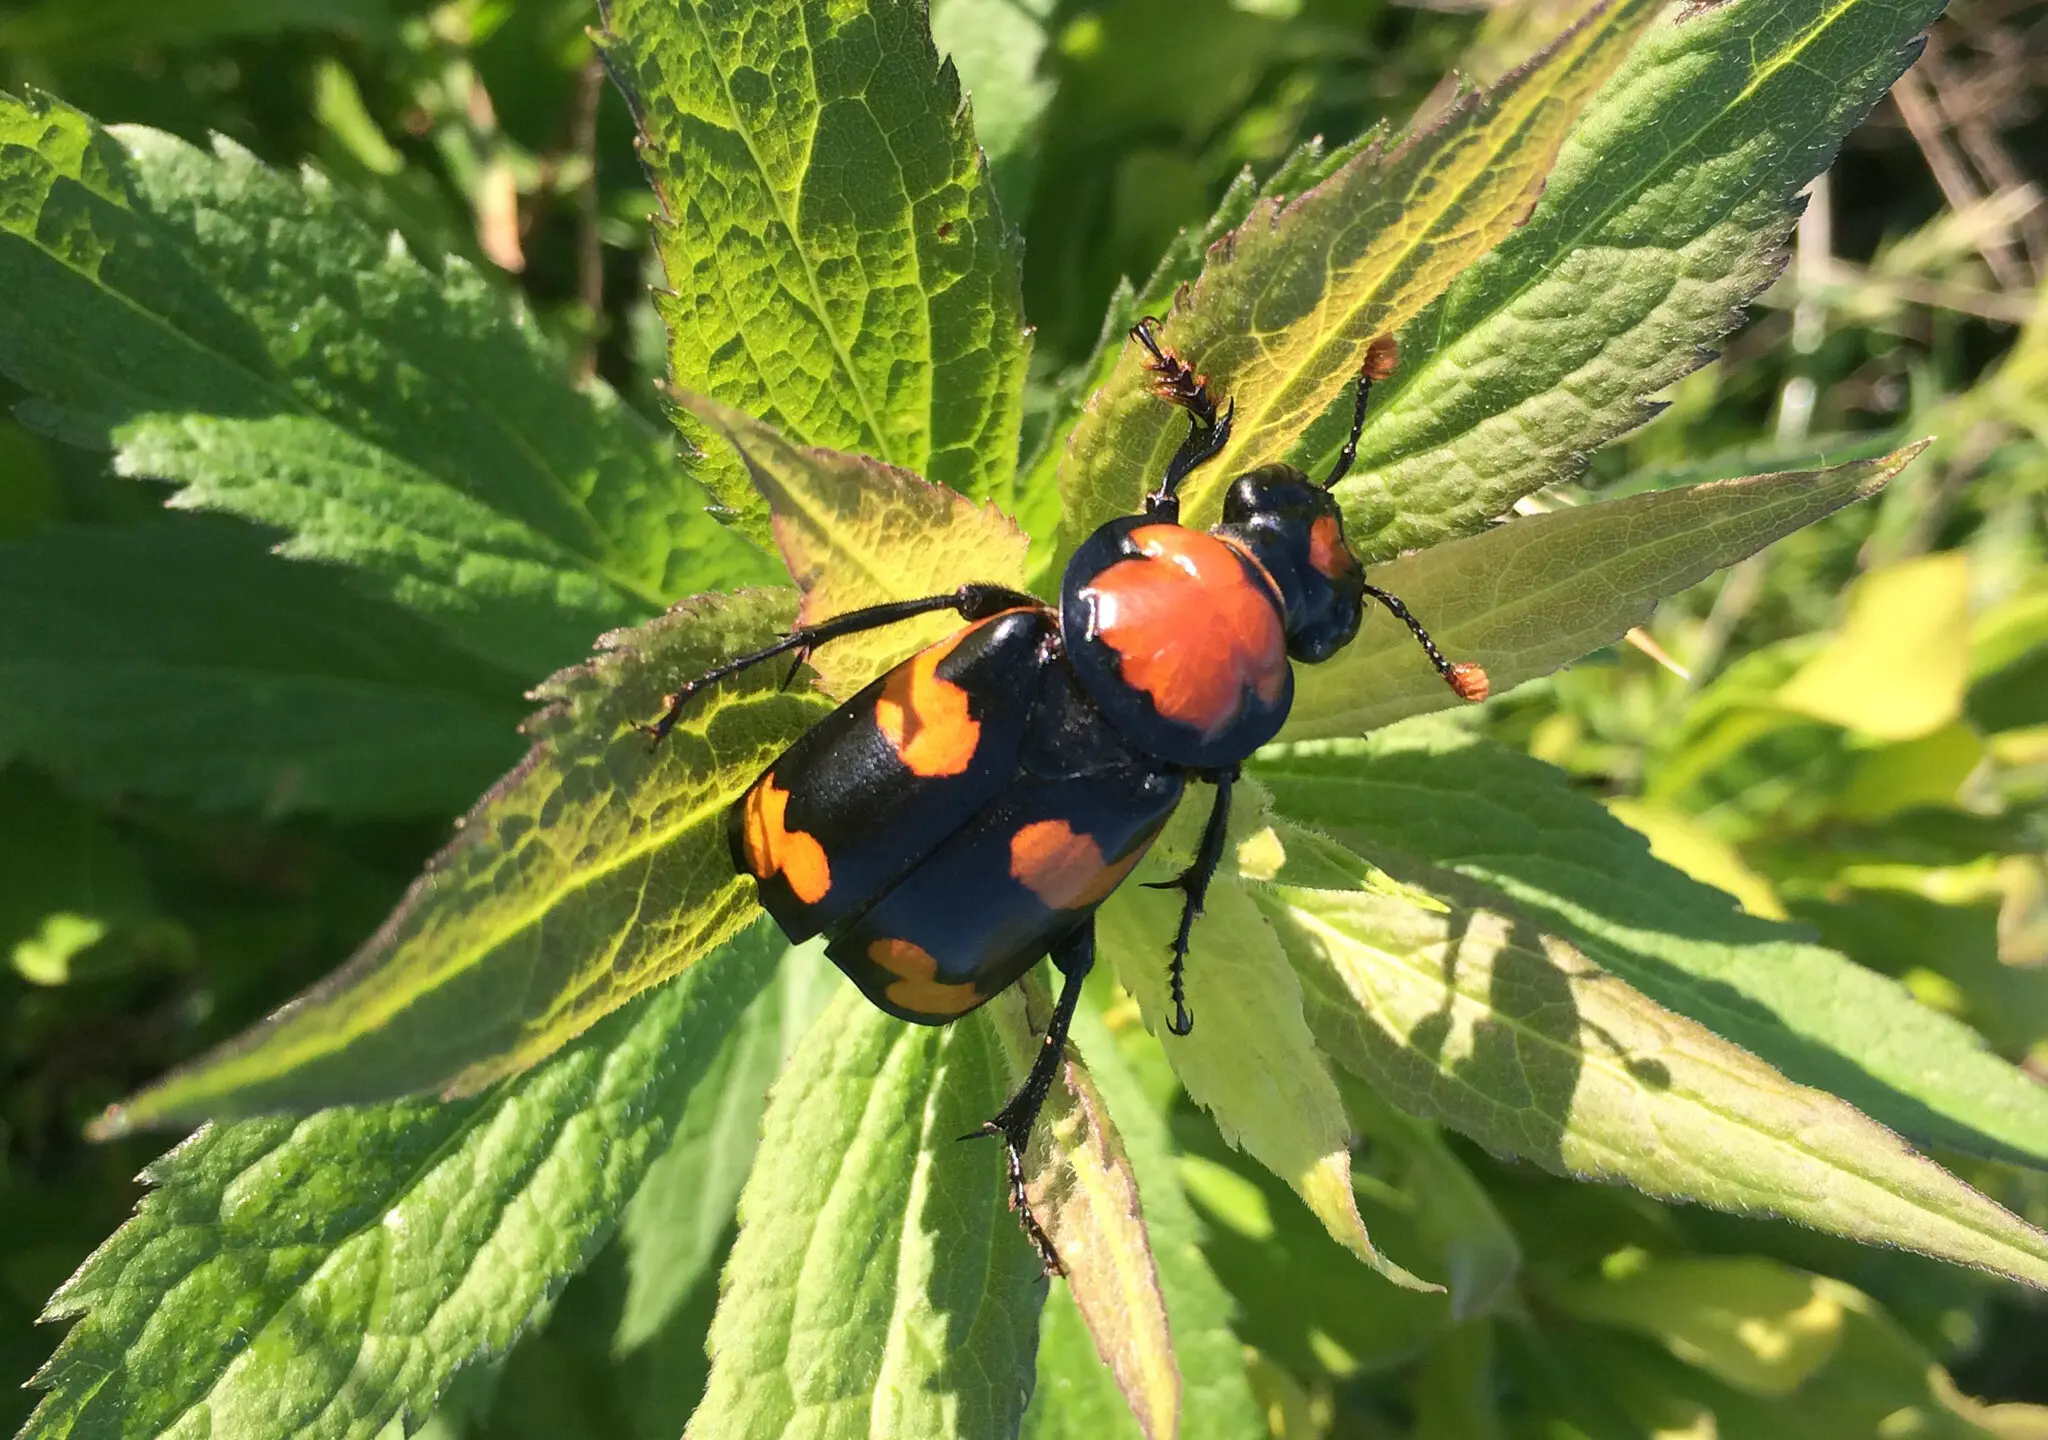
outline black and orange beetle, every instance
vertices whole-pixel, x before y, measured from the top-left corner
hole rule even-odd
[[[1320,485],[1294,467],[1270,463],[1235,479],[1220,524],[1205,533],[1180,526],[1177,491],[1186,476],[1227,444],[1233,411],[1216,407],[1203,377],[1161,345],[1149,316],[1130,331],[1147,352],[1157,395],[1191,414],[1191,430],[1139,514],[1104,524],[1070,558],[1057,611],[1030,594],[988,585],[861,609],[806,627],[683,685],[648,731],[658,744],[697,691],[771,658],[940,610],[955,610],[967,626],[896,665],[806,732],[755,780],[727,816],[734,864],[755,879],[760,901],[793,943],[824,933],[830,958],[885,1012],[916,1023],[945,1024],[980,1006],[1048,955],[1065,978],[1043,1045],[1024,1084],[982,1131],[1005,1140],[1013,1205],[1051,1274],[1060,1263],[1024,1196],[1023,1151],[1061,1060],[1082,981],[1095,959],[1095,910],[1137,864],[1194,778],[1215,785],[1215,796],[1194,862],[1169,887],[1183,892],[1182,918],[1169,948],[1174,1034],[1191,1031],[1182,977],[1192,929],[1224,850],[1231,789],[1241,763],[1282,728],[1293,696],[1292,661],[1323,662],[1355,637],[1368,594],[1402,620],[1459,696],[1483,700],[1488,680],[1477,665],[1449,663],[1400,600],[1370,585],[1347,543],[1332,488],[1353,462],[1372,383],[1391,373],[1395,352],[1390,338],[1370,345],[1359,374],[1350,439]]]

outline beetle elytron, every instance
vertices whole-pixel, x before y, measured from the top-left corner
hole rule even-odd
[[[1231,788],[1242,761],[1277,734],[1292,703],[1292,661],[1323,662],[1354,638],[1369,594],[1410,629],[1439,673],[1466,700],[1484,699],[1489,683],[1478,665],[1449,663],[1400,600],[1367,583],[1330,490],[1352,465],[1372,384],[1394,368],[1390,337],[1369,346],[1358,376],[1350,438],[1320,485],[1292,466],[1268,463],[1231,484],[1220,524],[1205,533],[1180,526],[1177,491],[1188,474],[1225,448],[1235,407],[1218,410],[1204,377],[1159,343],[1151,316],[1130,331],[1147,352],[1156,395],[1190,413],[1190,431],[1140,513],[1102,525],[1069,560],[1057,611],[1029,594],[987,584],[843,613],[720,666],[680,688],[648,731],[658,744],[697,691],[770,658],[937,611],[955,610],[967,626],[897,665],[816,724],[772,763],[730,809],[727,828],[734,860],[791,942],[826,934],[829,955],[884,1012],[923,1024],[950,1023],[1011,985],[1048,954],[1065,979],[1046,1035],[1026,1082],[982,1131],[1005,1141],[1012,1204],[1051,1274],[1060,1262],[1024,1195],[1023,1152],[1060,1062],[1083,978],[1095,959],[1095,910],[1139,861],[1195,778],[1216,792],[1194,862],[1171,883],[1184,897],[1170,956],[1171,1031],[1190,1032],[1183,971],[1193,925],[1224,850]]]

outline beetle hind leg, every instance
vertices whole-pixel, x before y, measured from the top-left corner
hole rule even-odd
[[[1095,944],[1094,920],[1092,915],[1053,946],[1050,957],[1065,978],[1045,1036],[1024,1083],[998,1113],[968,1140],[983,1134],[1000,1137],[1004,1142],[1011,1207],[1040,1257],[1046,1275],[1065,1274],[1054,1244],[1031,1209],[1025,1179],[1024,1161],[1032,1129],[1058,1075],[1083,981],[1094,964]]]
[[[971,623],[1009,609],[1041,605],[1035,597],[1000,586],[971,583],[945,594],[881,604],[844,613],[813,625],[796,627],[784,638],[749,654],[736,657],[689,681],[664,699],[664,711],[656,721],[636,727],[656,745],[666,738],[693,697],[713,685],[778,656],[794,652],[795,659],[783,685],[786,689],[812,651],[828,641],[895,624],[949,608]]]

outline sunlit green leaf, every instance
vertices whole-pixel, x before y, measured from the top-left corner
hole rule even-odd
[[[934,52],[924,3],[901,0],[851,6],[820,0],[764,0],[741,11],[696,0],[605,0],[607,58],[638,112],[646,161],[665,206],[655,228],[670,290],[656,298],[669,332],[670,381],[759,417],[799,442],[863,453],[979,498],[1007,499],[1015,462],[1026,344],[1014,242],[1001,219],[955,71]],[[759,521],[762,513],[739,468],[691,423],[684,428],[708,452],[706,476],[726,505]]]
[[[1649,616],[1657,600],[1882,486],[1921,450],[1916,445],[1879,461],[1860,461],[1827,470],[1723,481],[1532,516],[1395,561],[1373,572],[1374,583],[1404,599],[1451,658],[1483,664],[1497,694],[1611,643]],[[1284,739],[1357,735],[1402,718],[1458,704],[1403,626],[1375,613],[1358,639],[1326,664],[1298,669],[1296,695]]]
[[[977,503],[909,473],[860,456],[795,446],[769,426],[703,397],[684,396],[682,404],[739,451],[755,490],[767,502],[773,535],[805,599],[800,618],[808,624],[876,603],[946,594],[969,582],[1014,586],[1022,582],[1025,536],[991,503]],[[829,643],[810,658],[833,694],[848,696],[909,652],[961,625],[957,613],[942,613]]]
[[[1608,811],[1648,841],[1653,857],[1698,881],[1729,893],[1748,913],[1767,919],[1786,919],[1785,910],[1769,880],[1746,865],[1737,850],[1704,826],[1678,810],[1654,803],[1631,799],[1609,801]]]
[[[1354,545],[1372,561],[1478,530],[1524,495],[1580,474],[1585,454],[1650,417],[1652,396],[1693,369],[1779,269],[1796,191],[1829,164],[1838,146],[1918,52],[1915,37],[1941,12],[1941,0],[1734,0],[1687,9],[1653,29],[1591,106],[1561,153],[1531,219],[1402,331],[1404,363],[1379,395],[1343,499]],[[1304,451],[1327,460],[1341,443],[1347,416],[1330,415],[1317,427]]]
[[[1787,1395],[1832,1358],[1841,1342],[1851,1294],[1846,1286],[1757,1257],[1652,1257],[1638,1255],[1615,1257],[1628,1262],[1611,1266],[1612,1273],[1559,1289],[1557,1300],[1577,1318],[1626,1327],[1653,1337],[1681,1358],[1744,1390],[1766,1395]]]
[[[1052,1241],[1065,1273],[1065,1290],[1082,1317],[1100,1362],[1109,1368],[1127,1408],[1148,1440],[1178,1435],[1182,1408],[1181,1386],[1158,1269],[1152,1255],[1135,1176],[1104,1099],[1079,1056],[1070,1048],[1033,1134],[1024,1177],[1033,1215]],[[1029,977],[1021,988],[1028,1006],[1007,1002],[991,1010],[992,1026],[1008,1057],[1011,1087],[1022,1084],[1043,1042],[1042,1028],[1051,1014],[1052,997]]]
[[[1398,143],[1362,151],[1303,195],[1261,201],[1211,257],[1188,297],[1167,318],[1164,337],[1237,407],[1232,442],[1183,489],[1195,517],[1213,515],[1229,477],[1255,465],[1288,457],[1304,428],[1351,385],[1368,341],[1396,331],[1526,216],[1572,123],[1658,8],[1648,0],[1602,0],[1538,59],[1490,92],[1467,92]],[[1186,432],[1184,419],[1152,394],[1141,348],[1132,344],[1077,425],[1061,468],[1063,552],[1111,517],[1132,512]]]
[[[705,516],[703,492],[679,469],[664,438],[597,384],[578,389],[538,331],[475,271],[455,260],[432,274],[318,176],[283,176],[223,139],[210,154],[150,129],[105,130],[53,100],[0,98],[0,349],[0,370],[34,394],[21,415],[66,440],[112,450],[122,473],[177,481],[176,505],[232,512],[285,530],[284,554],[347,564],[361,583],[430,619],[454,644],[523,678],[576,661],[599,630],[647,618],[679,594],[768,576],[772,563]]]
[[[1244,221],[1260,199],[1280,201],[1309,188],[1384,135],[1377,130],[1331,153],[1317,137],[1303,143],[1261,184],[1248,167],[1235,177],[1206,224],[1184,228],[1142,285],[1121,284],[1112,296],[1096,346],[1085,361],[1061,379],[1039,440],[1018,478],[1016,514],[1035,542],[1031,558],[1033,588],[1043,588],[1058,577],[1052,569],[1058,553],[1053,541],[1060,516],[1059,470],[1069,436],[1095,391],[1109,380],[1123,349],[1128,329],[1144,314],[1165,314],[1179,291],[1199,278],[1209,248]]]
[[[1102,949],[1124,987],[1135,997],[1191,1097],[1213,1115],[1223,1135],[1292,1186],[1336,1240],[1396,1283],[1419,1289],[1434,1289],[1378,1250],[1368,1236],[1352,1192],[1348,1121],[1327,1061],[1302,1017],[1300,987],[1273,935],[1241,886],[1226,874],[1210,889],[1186,969],[1186,1001],[1196,1025],[1185,1037],[1167,1033],[1174,1011],[1168,990],[1167,942],[1175,935],[1181,908],[1180,892],[1147,887],[1191,860],[1209,795],[1197,791],[1182,807],[1135,876],[1098,912]],[[1233,806],[1233,835],[1257,828],[1258,791],[1240,782]]]
[[[1492,910],[1473,887],[1444,875],[1436,885],[1454,908],[1440,915],[1366,892],[1278,889],[1258,895],[1302,978],[1310,1025],[1329,1054],[1408,1112],[1440,1120],[1494,1149],[1578,1177],[1623,1180],[1656,1196],[1690,1199],[1732,1212],[1776,1215],[1869,1243],[1907,1248],[2048,1287],[2048,1237],[1908,1148],[1895,1135],[1830,1095],[1792,1084],[1763,1062],[1655,1003],[1505,907]]]
[[[762,932],[731,945],[687,976],[596,1027],[554,1059],[485,1097],[453,1104],[420,1101],[327,1110],[305,1119],[270,1118],[205,1129],[148,1171],[154,1189],[132,1219],[50,1301],[49,1319],[79,1317],[37,1382],[48,1391],[23,1440],[208,1435],[372,1436],[396,1416],[423,1416],[459,1369],[504,1352],[603,1243],[729,1026],[765,979],[780,948]]]
[[[158,1083],[106,1117],[105,1130],[386,1097],[437,1088],[467,1093],[530,1064],[633,995],[678,973],[757,914],[751,881],[735,875],[725,836],[725,809],[748,782],[824,709],[820,697],[778,690],[779,676],[757,672],[702,696],[659,750],[634,728],[660,713],[662,692],[726,655],[761,643],[789,618],[782,596],[700,601],[613,640],[591,664],[556,676],[541,692],[550,705],[532,724],[536,748],[470,815],[460,836],[433,862],[389,921],[342,970],[247,1035]]]
[[[925,1440],[998,1435],[1014,1432],[1029,1394],[1044,1283],[1036,1254],[1007,1210],[1002,1155],[996,1142],[954,1143],[978,1128],[1006,1099],[1010,1071],[984,1011],[943,1028],[910,1025],[881,1013],[848,988],[808,1033],[804,1063],[786,1072],[769,1103],[760,1154],[740,1204],[741,1231],[727,1268],[713,1334],[711,1387],[690,1425],[694,1440],[784,1436],[798,1423],[824,1433]]]
[[[1843,629],[1778,692],[1775,700],[1789,709],[1878,737],[1899,741],[1922,737],[1955,720],[1961,711],[1969,663],[1969,649],[1956,641],[1968,629],[1969,583],[1967,555],[1951,552],[1866,572],[1849,591]]]
[[[1186,1440],[1236,1440],[1252,1432],[1257,1420],[1244,1375],[1240,1344],[1226,1323],[1232,1303],[1201,1254],[1196,1221],[1175,1172],[1176,1155],[1164,1120],[1148,1101],[1111,1033],[1085,1004],[1076,1019],[1074,1034],[1114,1118],[1136,1177],[1150,1249],[1167,1307],[1174,1351],[1179,1361],[1181,1399],[1179,1434]],[[1040,1344],[1037,1383],[1022,1432],[1032,1440],[1098,1440],[1139,1436],[1140,1430],[1065,1287],[1055,1287],[1046,1309]],[[1138,1043],[1153,1045],[1149,1036],[1138,1035]]]
[[[1727,897],[1689,880],[1650,857],[1647,843],[1570,785],[1562,772],[1436,723],[1405,726],[1372,739],[1261,757],[1254,771],[1283,812],[1337,833],[1392,869],[1409,857],[1492,885],[1646,995],[1755,1053],[1797,1082],[1840,1095],[1895,1130],[1929,1141],[2048,1165],[2048,1091],[1989,1052],[1968,1028],[1918,1003],[1896,983],[1787,934],[1784,928],[1738,914]]]
[[[1682,1301],[1661,1319],[1642,1313],[1616,1319],[1642,1339],[1605,1325],[1570,1326],[1561,1337],[1610,1398],[1644,1426],[1659,1430],[1711,1427],[1718,1434],[1848,1435],[1898,1433],[1948,1437],[1952,1440],[2027,1440],[2027,1426],[2048,1418],[2036,1406],[1987,1407],[1963,1397],[1929,1352],[1868,1296],[1837,1281],[1782,1271],[1772,1288],[1791,1301],[1802,1282],[1811,1306],[1833,1309],[1835,1336],[1827,1360],[1787,1394],[1758,1393],[1721,1372],[1745,1343],[1785,1337],[1785,1321],[1806,1319],[1797,1312],[1713,1315]],[[1736,1272],[1731,1279],[1758,1292],[1764,1261],[1676,1261],[1674,1280],[1696,1265],[1709,1275],[1718,1266]],[[1713,1335],[1715,1326],[1740,1331],[1746,1321],[1751,1334]],[[1681,1359],[1674,1341],[1693,1341]],[[1716,1366],[1700,1342],[1715,1345]],[[1730,1282],[1708,1283],[1726,1294]]]

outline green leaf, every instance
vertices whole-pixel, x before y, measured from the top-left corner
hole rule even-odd
[[[1398,145],[1368,147],[1293,201],[1263,200],[1212,256],[1186,300],[1168,316],[1164,337],[1235,404],[1236,426],[1224,451],[1190,478],[1182,495],[1194,517],[1213,515],[1230,476],[1291,454],[1304,428],[1348,389],[1369,341],[1399,329],[1528,214],[1569,127],[1659,8],[1648,0],[1602,0],[1546,51],[1491,92],[1467,91]],[[1129,344],[1073,433],[1062,469],[1062,550],[1069,550],[1107,519],[1132,512],[1186,432],[1183,417],[1153,396],[1142,349]]]
[[[256,1028],[110,1111],[100,1131],[397,1096],[431,1088],[466,1093],[531,1064],[637,993],[682,971],[757,915],[752,882],[735,874],[725,835],[726,807],[825,707],[818,696],[783,692],[769,666],[701,696],[658,750],[635,727],[660,713],[662,692],[727,655],[755,647],[788,622],[784,596],[756,595],[691,602],[663,619],[611,637],[595,661],[555,677],[538,693],[551,704],[531,724],[535,748],[470,814],[458,839],[437,856],[392,916],[344,968]]]
[[[1969,649],[1956,641],[1969,627],[1969,562],[1965,552],[1950,552],[1874,569],[1859,576],[1849,593],[1843,629],[1776,694],[1777,703],[1803,714],[1890,741],[1918,739],[1956,720],[1961,713],[1968,680]]]
[[[111,449],[122,473],[177,481],[176,505],[229,511],[286,530],[285,554],[349,564],[365,586],[429,618],[463,649],[522,677],[577,660],[600,629],[645,619],[677,594],[767,576],[769,563],[703,514],[703,492],[678,469],[663,438],[597,384],[577,389],[534,325],[461,261],[431,274],[318,176],[284,177],[223,139],[210,154],[153,130],[108,132],[56,101],[0,99],[0,349],[0,369],[34,394],[22,417],[72,442]]]
[[[1496,1309],[1511,1297],[1523,1259],[1514,1233],[1492,1204],[1483,1186],[1453,1151],[1437,1127],[1396,1110],[1349,1077],[1340,1077],[1340,1089],[1361,1133],[1396,1157],[1399,1188],[1413,1198],[1413,1221],[1419,1236],[1439,1258],[1450,1299],[1450,1320],[1460,1323]]]
[[[824,1004],[839,975],[824,959],[822,945],[808,945],[785,953],[777,977],[749,1005],[692,1092],[665,1150],[653,1161],[627,1208],[619,1237],[627,1259],[627,1288],[613,1341],[615,1351],[624,1355],[652,1342],[685,1305],[720,1253],[755,1152],[768,1091]]]
[[[1748,866],[1737,849],[1693,817],[1676,808],[1653,801],[1625,798],[1607,801],[1608,812],[1648,841],[1653,856],[1696,880],[1730,894],[1749,914],[1768,919],[1786,920],[1787,914],[1771,881]]]
[[[1273,1174],[1229,1148],[1207,1119],[1184,1112],[1175,1116],[1174,1135],[1183,1149],[1178,1174],[1202,1221],[1202,1251],[1233,1299],[1232,1327],[1245,1344],[1299,1376],[1342,1382],[1366,1373],[1384,1373],[1415,1359],[1449,1323],[1449,1295],[1389,1286],[1356,1264]],[[1374,1203],[1389,1194],[1386,1186],[1368,1182],[1360,1203],[1392,1246],[1426,1266],[1431,1260],[1404,1214],[1412,1197],[1400,1195],[1393,1204]],[[1272,1405],[1268,1381],[1254,1360],[1248,1364],[1250,1381],[1263,1411]]]
[[[992,503],[979,504],[909,473],[860,456],[795,446],[768,425],[701,396],[683,395],[680,404],[737,447],[755,490],[768,502],[773,536],[805,599],[799,618],[809,624],[869,605],[947,593],[970,581],[1013,586],[1021,583],[1027,541],[1020,530]],[[810,658],[828,691],[843,698],[916,649],[961,626],[958,614],[944,612],[835,641]]]
[[[1827,1360],[1787,1394],[1762,1393],[1733,1381],[1726,1368],[1740,1346],[1754,1339],[1783,1339],[1784,1317],[1769,1314],[1716,1316],[1678,1308],[1668,1317],[1616,1315],[1617,1326],[1560,1326],[1560,1336],[1588,1375],[1638,1421],[1627,1433],[1706,1431],[1726,1435],[1849,1436],[1907,1433],[1959,1440],[2021,1440],[2037,1431],[2048,1412],[2022,1405],[1985,1407],[1963,1396],[1932,1355],[1869,1297],[1837,1281],[1782,1271],[1772,1287],[1791,1298],[1791,1286],[1805,1282],[1813,1305],[1835,1310],[1837,1337]],[[1727,1267],[1738,1286],[1746,1280],[1753,1293],[1768,1293],[1748,1260],[1660,1260],[1651,1261],[1650,1286],[1657,1285],[1656,1271],[1669,1263],[1675,1281],[1696,1268]],[[1710,1327],[1751,1321],[1750,1336],[1714,1337]],[[1693,1343],[1679,1356],[1681,1334]],[[1716,1287],[1726,1293],[1731,1281],[1722,1278]],[[1712,1360],[1703,1346],[1715,1345]]]
[[[172,8],[146,0],[103,0],[87,11],[64,0],[43,0],[14,8],[15,13],[0,18],[0,51],[16,54],[39,51],[42,59],[57,57],[73,62],[140,51],[162,45],[197,47],[234,37],[274,35],[299,29],[333,31],[361,42],[388,42],[394,29],[389,0],[189,0]]]
[[[1832,1358],[1842,1341],[1851,1290],[1838,1282],[1799,1271],[1760,1256],[1677,1256],[1653,1258],[1638,1252],[1623,1252],[1605,1275],[1560,1287],[1552,1297],[1575,1318],[1634,1329],[1664,1344],[1673,1354],[1739,1388],[1761,1395],[1789,1395]]]
[[[1370,563],[1476,531],[1523,496],[1581,474],[1584,455],[1651,417],[1650,397],[1692,370],[1779,270],[1795,193],[1830,163],[1840,143],[1918,53],[1916,37],[1943,9],[1938,0],[1732,0],[1689,8],[1653,30],[1592,104],[1563,150],[1530,221],[1456,281],[1442,299],[1402,330],[1403,366],[1376,397],[1353,477],[1342,486],[1351,542]],[[1304,449],[1328,462],[1341,442],[1348,417],[1328,416]]]
[[[1611,643],[1648,617],[1658,600],[1881,487],[1924,448],[1924,441],[1881,460],[1859,461],[1828,469],[1723,481],[1535,515],[1390,563],[1375,572],[1374,582],[1402,598],[1452,658],[1484,665],[1496,695]],[[1357,640],[1324,665],[1300,668],[1285,739],[1350,736],[1458,703],[1403,626],[1375,616]]]
[[[46,1318],[80,1317],[36,1382],[48,1391],[22,1439],[151,1437],[167,1433],[369,1437],[396,1417],[424,1417],[458,1369],[505,1352],[603,1242],[729,1026],[764,981],[779,950],[764,928],[623,1013],[611,1017],[547,1064],[477,1100],[332,1109],[301,1120],[273,1118],[207,1128],[149,1169],[155,1193],[52,1299]]]
[[[1303,1019],[1300,987],[1281,948],[1245,890],[1226,869],[1210,888],[1186,966],[1186,1004],[1197,1023],[1187,1036],[1169,1036],[1165,1051],[1190,1097],[1211,1113],[1226,1141],[1245,1150],[1295,1190],[1338,1242],[1395,1283],[1419,1290],[1436,1289],[1378,1251],[1359,1215],[1351,1184],[1350,1127],[1329,1065]],[[1119,888],[1098,912],[1101,949],[1155,1034],[1165,1033],[1174,1012],[1169,996],[1166,941],[1176,933],[1182,902],[1179,892],[1151,884],[1174,876],[1191,861],[1209,796],[1198,792],[1183,803],[1132,881]],[[1232,834],[1239,837],[1261,825],[1262,794],[1242,781],[1233,793]]]
[[[148,960],[189,954],[191,939],[177,923],[162,918],[139,857],[99,814],[60,792],[48,778],[21,764],[0,765],[0,955],[17,976],[35,985],[58,986],[120,972]],[[32,1008],[16,998],[17,1014]]]
[[[1018,479],[1015,514],[1034,539],[1031,586],[1040,590],[1056,579],[1054,535],[1060,516],[1059,470],[1070,434],[1096,390],[1107,383],[1120,356],[1129,328],[1143,315],[1165,313],[1180,290],[1196,282],[1210,248],[1245,220],[1259,200],[1278,203],[1323,179],[1384,135],[1377,130],[1329,154],[1318,137],[1298,146],[1262,185],[1247,166],[1234,178],[1206,224],[1182,229],[1142,286],[1121,282],[1113,294],[1095,347],[1087,359],[1060,378],[1038,442]]]
[[[954,64],[973,105],[975,136],[986,155],[1003,214],[1018,219],[1024,217],[1037,169],[1038,140],[1042,117],[1056,87],[1053,79],[1041,73],[1054,9],[1053,0],[938,0],[930,6],[934,46]]]
[[[1367,741],[1308,747],[1262,757],[1253,770],[1284,812],[1338,834],[1404,878],[1403,863],[1416,860],[1488,884],[1650,998],[1755,1053],[1796,1082],[1835,1094],[1911,1138],[2048,1166],[2048,1090],[1995,1056],[1968,1027],[1917,1002],[1903,987],[1771,923],[1739,914],[1727,898],[1652,859],[1647,845],[1555,769],[1436,723],[1404,727]]]
[[[1829,1094],[1794,1085],[1759,1059],[1662,1007],[1462,879],[1439,871],[1431,886],[1452,908],[1441,914],[1373,893],[1275,887],[1258,897],[1300,975],[1311,1027],[1325,1051],[1403,1110],[1453,1126],[1495,1152],[1525,1158],[1557,1173],[1626,1182],[1656,1197],[1689,1199],[1736,1213],[1779,1216],[1867,1243],[1906,1248],[2048,1288],[2048,1237],[1911,1150],[1897,1136]]]
[[[1042,1317],[1036,1361],[1037,1371],[1032,1395],[1018,1434],[1025,1440],[1142,1440],[1143,1435],[1112,1375],[1100,1358],[1084,1317],[1069,1292],[1056,1286],[1049,1295]]]
[[[2048,578],[2043,578],[1980,616],[1972,627],[1970,681],[1967,708],[1972,723],[1990,732],[2048,723]]]
[[[1025,1162],[1025,1186],[1032,1214],[1052,1242],[1065,1274],[1064,1292],[1080,1312],[1101,1364],[1108,1367],[1140,1431],[1150,1440],[1179,1435],[1182,1411],[1181,1376],[1169,1331],[1167,1311],[1132,1168],[1103,1097],[1075,1049],[1069,1047],[1034,1130]],[[1024,1004],[1006,1002],[993,1010],[994,1029],[1008,1058],[1011,1087],[1022,1085],[1040,1048],[1054,1002],[1045,988],[1028,975],[1020,988]]]
[[[759,1156],[742,1198],[740,1234],[727,1267],[711,1338],[712,1380],[689,1429],[694,1440],[804,1433],[929,1440],[1014,1434],[1028,1396],[1044,1285],[1036,1255],[1007,1209],[1002,1155],[994,1142],[954,1143],[977,1128],[1005,1101],[1010,1071],[985,1010],[942,1028],[909,1025],[883,1014],[847,988],[822,1015],[770,1099]]]
[[[429,623],[359,590],[335,567],[294,564],[277,558],[248,526],[209,518],[181,517],[120,528],[49,528],[0,549],[0,751],[16,751],[65,774],[69,785],[100,796],[139,793],[270,813],[313,808],[355,817],[457,814],[518,755],[523,681],[456,648]]]
[[[1182,1440],[1237,1440],[1256,1431],[1258,1417],[1245,1376],[1241,1345],[1229,1326],[1232,1302],[1201,1254],[1198,1225],[1175,1169],[1177,1158],[1165,1122],[1140,1087],[1117,1042],[1086,1003],[1077,1014],[1073,1032],[1095,1082],[1107,1101],[1137,1181],[1151,1253],[1166,1304],[1181,1385],[1180,1429]],[[1055,1287],[1046,1308],[1040,1342],[1037,1386],[1025,1418],[1024,1433],[1033,1440],[1101,1440],[1140,1433],[1066,1287]]]
[[[656,299],[669,333],[670,381],[759,417],[802,443],[862,452],[978,498],[1008,500],[1015,462],[1026,348],[1015,244],[1002,221],[952,65],[939,62],[919,0],[844,6],[824,0],[761,0],[740,14],[702,0],[604,0],[606,57],[639,116],[644,158],[665,206],[655,230],[670,289]],[[728,456],[712,454],[703,473],[724,504],[758,522],[761,509]],[[702,449],[703,431],[683,426]]]
[[[1501,1394],[1493,1369],[1493,1327],[1477,1321],[1451,1328],[1435,1341],[1418,1370],[1415,1387],[1416,1419],[1414,1440],[1504,1440],[1505,1432],[1500,1416]]]

